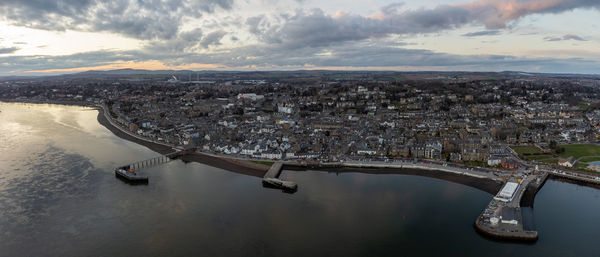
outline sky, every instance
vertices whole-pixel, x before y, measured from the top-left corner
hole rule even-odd
[[[46,75],[84,71],[128,68],[141,69],[244,70],[288,70],[311,69],[348,70],[444,71],[510,71],[600,74],[600,0],[410,0],[400,1],[378,0],[351,1],[345,0],[194,0],[0,0],[0,75]]]

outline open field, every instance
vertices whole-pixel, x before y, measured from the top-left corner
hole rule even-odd
[[[539,155],[530,155],[524,156],[529,160],[534,160],[539,161],[537,160],[552,159],[553,157],[554,156],[547,154],[541,154]]]
[[[511,147],[517,154],[524,155],[531,155],[542,154],[541,150],[538,147],[534,146],[511,146]]]
[[[576,159],[585,156],[600,156],[600,146],[598,145],[586,144],[574,144],[570,145],[561,145],[562,148],[563,146],[565,150],[564,152],[559,154],[559,156],[564,157],[568,157],[572,156],[576,158]]]

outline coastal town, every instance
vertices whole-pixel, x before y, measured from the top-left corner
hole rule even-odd
[[[600,210],[600,0],[391,0],[347,1],[291,0],[261,1],[235,0],[1,0],[0,42],[0,257],[31,256],[345,256],[436,256],[542,256],[547,257],[600,256],[598,220]]]
[[[192,149],[196,159],[219,158],[244,168],[264,171],[263,185],[295,191],[296,183],[278,179],[284,164],[289,167],[428,170],[415,175],[444,173],[469,179],[455,179],[460,183],[465,183],[496,195],[475,221],[476,230],[493,237],[520,240],[537,240],[539,234],[524,227],[520,209],[522,204],[532,200],[550,175],[591,184],[600,184],[600,146],[596,144],[600,141],[600,78],[501,73],[414,73],[410,74],[373,72],[341,74],[316,71],[308,73],[290,72],[284,76],[265,73],[212,74],[188,73],[188,81],[182,81],[183,74],[167,75],[96,74],[95,79],[64,75],[56,78],[34,79],[14,79],[0,82],[0,99],[4,101],[82,105],[101,108],[100,115],[118,132],[138,142],[149,143],[152,149],[166,155],[117,168],[127,180],[133,176],[125,171],[153,165],[183,154],[176,151]],[[397,76],[392,82],[390,76]]]
[[[0,99],[43,102],[50,101],[104,104],[114,119],[124,128],[131,132],[154,141],[181,146],[191,146],[207,152],[267,160],[346,161],[365,159],[378,160],[404,158],[437,160],[483,167],[500,167],[504,169],[517,169],[521,163],[518,157],[535,162],[581,170],[599,170],[600,165],[592,161],[576,159],[583,156],[566,156],[562,145],[595,143],[600,141],[600,104],[597,78],[543,77],[519,75],[492,76],[472,75],[427,74],[404,82],[343,78],[304,82],[301,78],[296,81],[283,82],[269,78],[228,80],[218,76],[200,79],[200,75],[191,73],[187,82],[173,75],[161,81],[156,79],[138,80],[116,77],[111,77],[79,83],[73,78],[46,80],[13,80],[0,83]],[[519,151],[523,144],[531,147]]]

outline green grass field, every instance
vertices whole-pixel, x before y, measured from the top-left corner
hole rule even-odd
[[[530,155],[524,156],[529,160],[538,160],[549,159],[553,158],[553,156],[548,154],[541,154],[539,155]]]
[[[589,108],[591,104],[586,102],[580,102],[578,105],[578,106],[581,110],[586,111],[588,108],[589,110]]]
[[[524,155],[531,155],[540,154],[542,153],[540,149],[538,147],[534,146],[511,146],[511,147],[517,154]]]
[[[586,144],[575,144],[573,145],[562,145],[560,146],[565,148],[565,152],[559,154],[559,156],[564,157],[568,157],[572,156],[576,158],[576,159],[585,156],[600,156],[600,146],[596,145]]]
[[[552,158],[554,159],[545,159],[540,161],[540,162],[550,164],[555,164],[559,161],[558,160],[557,158]]]

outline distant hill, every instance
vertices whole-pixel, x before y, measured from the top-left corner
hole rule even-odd
[[[155,70],[133,69],[117,69],[115,70],[91,70],[83,72],[72,74],[73,75],[149,75],[149,74],[153,75],[162,74],[185,73],[190,73],[195,71],[187,70]]]
[[[187,70],[155,70],[133,69],[119,69],[115,70],[91,70],[77,73],[48,76],[18,76],[0,77],[0,81],[17,80],[71,80],[80,83],[84,81],[146,81],[156,82],[173,80],[174,75],[179,82],[208,81],[255,80],[267,80],[271,82],[294,83],[317,83],[328,82],[361,81],[369,82],[378,81],[398,82],[416,80],[459,81],[484,80],[494,80],[512,78],[532,79],[539,78],[575,78],[600,79],[600,75],[564,74],[534,73],[515,71],[491,72],[473,72],[451,71],[447,72],[427,71],[411,72],[389,71],[366,71],[316,70],[272,71],[226,71],[204,70],[199,71]]]

